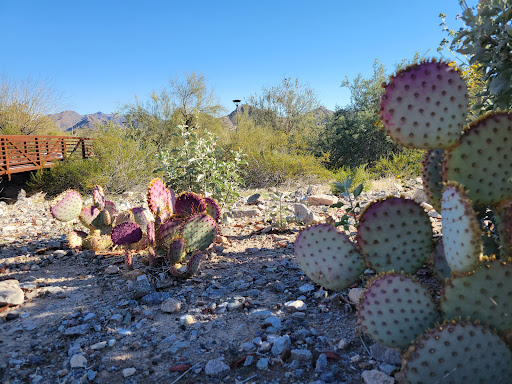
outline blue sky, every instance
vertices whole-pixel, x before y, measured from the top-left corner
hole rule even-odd
[[[136,94],[141,100],[167,84],[168,80],[192,71],[204,74],[227,111],[234,109],[232,99],[244,99],[268,86],[278,83],[284,76],[297,77],[315,90],[322,104],[330,109],[349,103],[349,91],[339,86],[346,75],[351,80],[359,74],[371,75],[373,62],[376,57],[392,71],[394,64],[430,49],[429,55],[437,56],[436,48],[445,35],[440,26],[439,12],[446,13],[449,26],[458,28],[460,24],[454,19],[460,11],[459,0],[407,0],[385,1],[380,0],[294,1],[267,0],[253,1],[108,1],[0,0],[0,73],[17,79],[34,78],[51,78],[66,100],[63,109],[72,109],[81,114],[100,112],[108,113],[119,110],[121,105],[133,102]],[[478,0],[469,0],[468,5],[475,5]]]

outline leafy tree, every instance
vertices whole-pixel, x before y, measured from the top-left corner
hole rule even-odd
[[[481,72],[481,79],[485,85],[476,96],[482,98],[472,107],[477,110],[504,109],[512,108],[512,3],[508,0],[481,0],[476,9],[468,7],[466,1],[460,0],[462,12],[460,18],[465,25],[456,32],[447,27],[444,20],[447,15],[441,14],[443,28],[449,35],[451,42],[447,39],[442,40],[440,49],[447,46],[451,52],[455,51],[466,59],[469,65]]]
[[[185,75],[185,79],[179,78],[170,80],[168,86],[161,89],[159,93],[154,90],[148,100],[141,102],[137,96],[135,102],[124,107],[127,124],[133,136],[149,141],[161,149],[166,147],[173,142],[178,125],[184,124],[191,128],[200,126],[213,132],[219,131],[221,127],[217,114],[223,109],[218,103],[212,89],[208,85],[204,75],[193,72]]]
[[[260,94],[251,95],[247,103],[257,108],[254,111],[254,118],[257,126],[264,126],[271,127],[275,130],[291,133],[295,131],[301,132],[310,127],[314,122],[314,118],[311,112],[320,106],[318,99],[313,89],[307,84],[301,84],[298,78],[284,77],[279,84],[269,87],[263,87]]]
[[[54,123],[48,115],[56,112],[62,102],[62,98],[55,88],[53,82],[47,79],[39,80],[34,80],[30,78],[23,80],[19,80],[2,76],[0,79],[0,133],[5,134],[17,134],[19,135],[51,133],[58,131]]]

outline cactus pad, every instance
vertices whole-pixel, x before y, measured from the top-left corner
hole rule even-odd
[[[364,330],[377,341],[391,347],[406,347],[427,328],[431,327],[440,320],[440,316],[430,292],[418,281],[400,274],[382,274],[369,281],[360,301],[358,315]]]
[[[81,197],[79,193],[73,190],[67,190],[59,195],[51,201],[50,206],[50,210],[53,217],[58,220],[64,222],[72,220],[77,218],[80,214],[82,207],[83,202]]]
[[[443,185],[442,184],[442,164],[445,151],[441,149],[434,149],[426,152],[422,164],[422,180],[423,188],[428,198],[430,204],[434,207],[437,212],[441,212],[441,201]]]
[[[447,263],[450,267],[451,271],[456,273],[472,271],[482,256],[482,233],[470,200],[467,199],[465,192],[461,185],[454,182],[450,182],[445,185],[443,193],[441,213],[442,217],[443,237],[444,251]]]
[[[102,187],[98,185],[96,185],[93,190],[92,192],[94,205],[100,209],[100,210],[104,210],[105,206],[105,195]]]
[[[67,239],[69,247],[72,248],[80,248],[83,246],[83,242],[86,237],[87,237],[87,233],[82,231],[74,230],[67,235]]]
[[[389,136],[403,146],[428,149],[447,148],[455,144],[459,138],[467,116],[468,100],[467,86],[458,71],[446,63],[432,61],[409,66],[396,74],[385,87],[384,93],[381,100],[381,108],[380,112],[381,120]]]
[[[111,237],[108,235],[102,235],[100,230],[93,231],[88,237],[84,239],[83,244],[84,248],[91,249],[96,252],[100,252],[105,251],[112,247],[113,243]]]
[[[185,247],[185,242],[183,238],[179,236],[172,240],[170,246],[166,256],[166,260],[172,264],[181,263],[184,258],[186,254]]]
[[[80,213],[79,218],[81,223],[86,227],[93,230],[95,228],[93,223],[97,217],[101,214],[101,210],[95,206],[91,206],[83,207]]]
[[[183,219],[177,218],[171,218],[160,225],[156,231],[156,240],[157,246],[167,252],[172,241],[175,237],[179,233],[182,222],[183,224]]]
[[[139,225],[133,222],[125,222],[113,228],[111,236],[112,242],[117,245],[125,245],[132,244],[136,243],[141,240],[142,236],[142,231]]]
[[[409,199],[391,197],[370,203],[361,214],[357,235],[357,241],[367,263],[377,272],[395,271],[396,272],[413,273],[421,267],[430,255],[433,248],[432,238],[433,234],[429,216],[420,205]]]
[[[446,279],[451,277],[451,270],[446,260],[444,249],[443,239],[441,237],[435,246],[432,257],[432,270],[439,279],[443,281]]]
[[[512,264],[498,260],[494,260],[482,265],[472,274],[462,277],[454,277],[447,282],[441,296],[440,306],[447,319],[464,318],[468,317],[473,321],[478,320],[483,324],[504,333],[512,330],[512,283]]]
[[[206,213],[206,209],[207,207],[201,196],[198,195],[192,192],[187,192],[182,194],[176,199],[175,206],[175,214],[182,217],[187,217],[192,215]]]
[[[209,197],[206,197],[202,199],[206,205],[206,213],[211,216],[214,220],[219,221],[221,216],[221,210],[219,206],[215,200]]]
[[[339,231],[330,225],[326,224],[317,224],[309,227],[303,230],[297,237],[295,244],[295,256],[301,268],[308,277],[315,282],[325,288],[335,290],[342,290],[354,283],[363,272],[365,268],[362,258],[353,242],[351,242],[347,235]]]
[[[443,174],[443,179],[457,181],[465,186],[469,199],[476,205],[492,205],[502,201],[512,199],[512,114],[503,112],[495,113],[490,112],[471,124],[464,133],[458,145],[448,150],[445,156]]]
[[[105,221],[105,225],[112,225],[113,221],[114,223],[117,216],[117,210],[115,204],[111,201],[105,201],[104,212],[108,212],[109,219],[108,223],[107,221]],[[107,216],[106,214],[105,217]]]
[[[449,322],[426,332],[412,345],[403,357],[402,371],[408,384],[446,383],[463,384],[472,383],[510,383],[512,376],[512,353],[507,347],[503,340],[484,326],[470,323],[456,322]]]
[[[172,215],[174,212],[174,210],[176,199],[174,192],[170,189],[168,188],[166,189],[167,199],[167,209]]]
[[[184,221],[180,229],[180,234],[185,241],[185,247],[187,254],[196,250],[204,251],[212,244],[216,236],[217,230],[217,224],[211,217],[205,214],[200,214],[191,216]]]
[[[151,182],[148,189],[147,195],[147,199],[149,208],[153,214],[158,215],[162,211],[168,208],[168,192],[167,188],[162,180],[158,178],[154,178]]]

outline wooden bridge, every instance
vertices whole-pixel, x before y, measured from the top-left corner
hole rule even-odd
[[[83,158],[88,158],[93,156],[93,140],[90,138],[66,136],[48,136],[26,135],[0,135],[0,178],[6,175],[11,181],[11,174],[36,170],[42,170],[50,167],[58,161],[66,158],[76,153]]]

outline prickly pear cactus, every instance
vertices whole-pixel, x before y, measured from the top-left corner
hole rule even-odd
[[[77,218],[80,214],[82,207],[83,201],[79,193],[73,190],[68,190],[58,195],[58,196],[50,202],[50,211],[53,217],[58,220],[63,222],[70,221]]]
[[[492,205],[507,200],[512,200],[512,114],[505,112],[494,113],[490,112],[474,122],[466,129],[458,144],[446,151],[443,173],[443,179],[456,181],[465,186],[468,193],[468,198],[476,205]]]
[[[212,244],[216,236],[217,230],[217,225],[213,218],[205,214],[198,214],[187,218],[180,227],[180,236],[185,240],[185,249],[187,253],[197,250],[204,251]]]
[[[104,210],[105,208],[105,204],[106,200],[105,199],[105,195],[102,187],[98,185],[96,185],[93,190],[92,192],[94,205],[100,209],[100,210]]]
[[[434,207],[437,212],[440,212],[441,208],[441,201],[443,185],[442,182],[442,164],[445,151],[441,149],[434,149],[426,152],[422,163],[422,178],[423,188],[428,198],[430,204]]]
[[[408,384],[446,383],[463,384],[470,383],[511,383],[512,375],[512,353],[502,339],[488,328],[482,325],[456,321],[445,323],[427,332],[416,340],[403,357],[402,371]]]
[[[68,232],[67,238],[68,244],[70,248],[80,249],[83,245],[84,240],[86,239],[88,235],[87,233],[83,231],[74,230],[69,233]]]
[[[207,206],[202,197],[192,192],[186,192],[178,196],[175,203],[175,213],[177,216],[186,217],[197,214],[201,214],[206,213]]]
[[[461,185],[455,182],[450,182],[445,185],[443,193],[441,214],[442,218],[443,236],[444,252],[446,260],[452,272],[459,273],[469,272],[473,270],[479,261],[483,251],[482,240],[482,233],[470,200],[466,196],[464,189]]]
[[[197,273],[199,269],[201,261],[203,256],[201,252],[197,251],[192,255],[184,268],[183,267],[178,269],[176,265],[172,265],[169,269],[169,274],[177,278],[182,279],[186,279],[191,277]]]
[[[356,247],[350,240],[347,235],[339,231],[330,225],[326,224],[317,224],[309,227],[302,231],[297,237],[295,244],[295,256],[301,268],[308,277],[326,289],[341,290],[354,283],[363,272],[365,267],[361,256]]]
[[[171,218],[165,222],[161,225],[160,225],[156,231],[156,241],[157,247],[165,251],[168,250],[171,243],[175,237],[179,234],[181,226],[184,220],[180,218]]]
[[[432,255],[431,268],[435,275],[442,281],[446,279],[451,277],[451,271],[450,267],[447,262],[444,249],[443,239],[440,238],[434,248]]]
[[[101,210],[95,206],[88,206],[82,208],[79,218],[81,223],[86,227],[91,230],[95,230],[95,226],[93,224],[93,223],[98,217],[101,213]]]
[[[169,204],[168,206],[170,196],[168,194],[168,190],[163,181],[158,178],[154,178],[151,182],[148,189],[147,198],[149,208],[154,215],[156,216],[165,210],[169,208]]]
[[[112,242],[117,245],[127,245],[131,244],[136,243],[141,240],[142,236],[142,231],[139,225],[133,222],[125,222],[113,228],[111,236]]]
[[[454,277],[447,281],[441,295],[440,306],[445,318],[452,319],[469,317],[472,321],[478,320],[483,324],[504,334],[512,330],[512,263],[494,260],[480,266],[475,272],[462,277]]]
[[[381,100],[380,116],[385,129],[391,138],[403,146],[428,149],[447,148],[455,144],[459,138],[468,112],[468,94],[466,84],[458,71],[446,63],[432,61],[410,66],[398,72],[385,86],[385,90]]]
[[[83,244],[84,248],[90,249],[96,252],[101,252],[109,250],[112,247],[113,243],[111,239],[110,235],[102,234],[100,230],[94,230],[83,240]]]
[[[357,242],[368,265],[378,272],[395,271],[395,272],[414,273],[421,267],[430,255],[433,248],[432,238],[433,234],[431,224],[428,215],[419,204],[409,199],[391,197],[370,203],[361,214],[357,232]]]
[[[441,318],[430,292],[417,280],[398,274],[382,274],[369,281],[359,304],[358,316],[364,330],[377,341],[391,347],[406,347],[427,328],[434,326]]]
[[[211,216],[214,220],[218,222],[220,220],[221,216],[221,210],[219,206],[215,200],[209,197],[204,197],[203,200],[206,205],[206,213]]]
[[[185,246],[185,242],[182,236],[178,236],[173,239],[169,247],[169,249],[166,255],[166,259],[169,263],[174,264],[181,263],[186,255]]]

